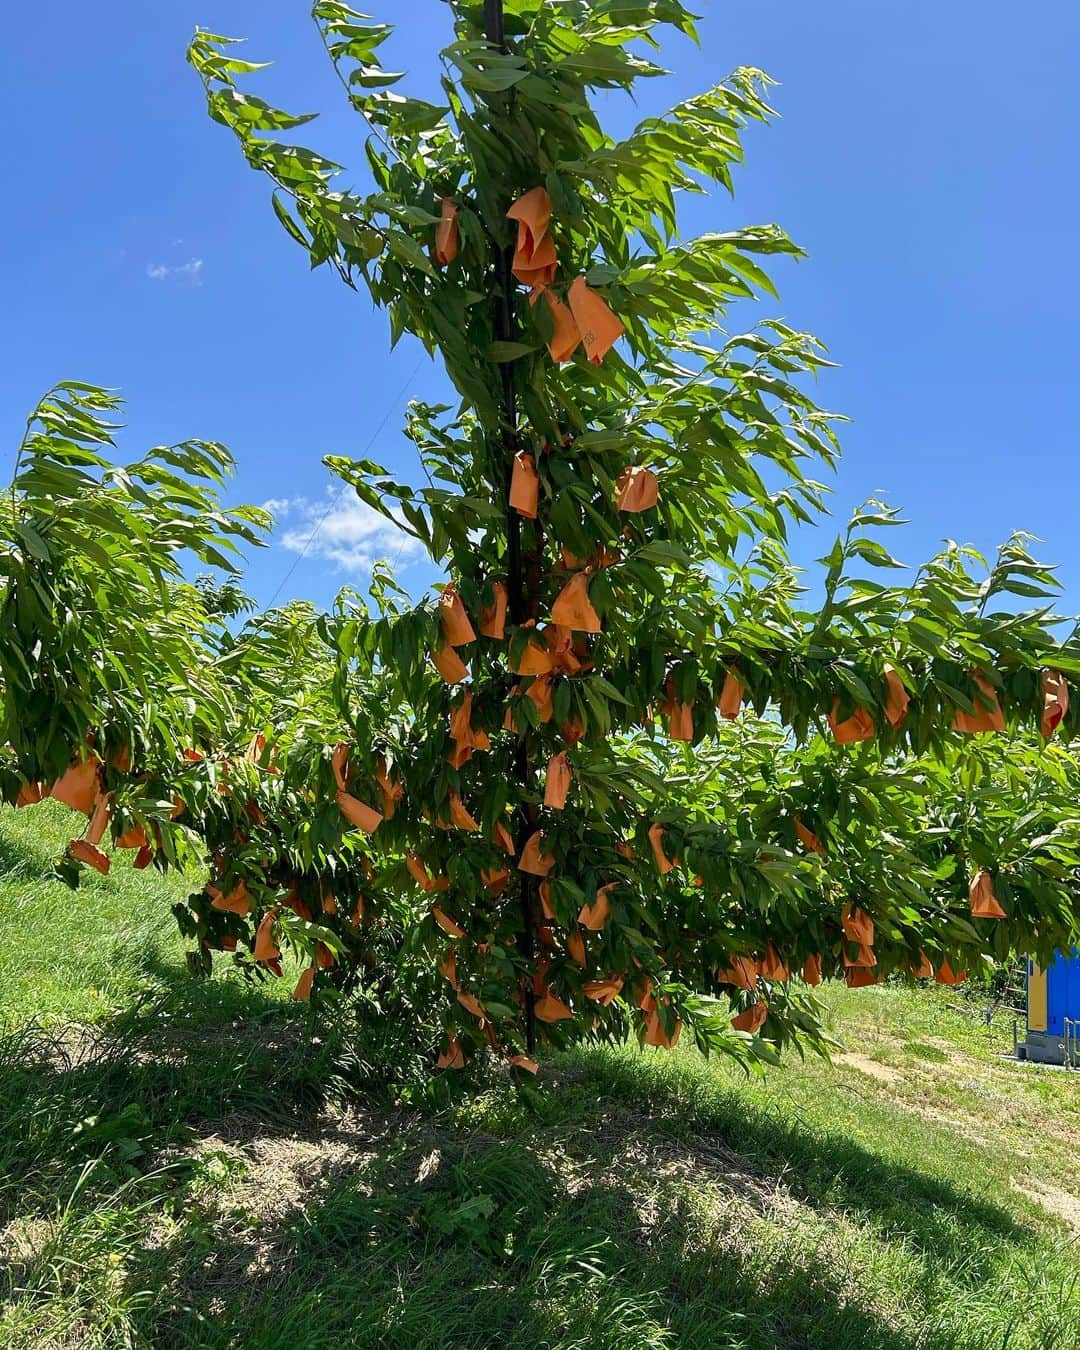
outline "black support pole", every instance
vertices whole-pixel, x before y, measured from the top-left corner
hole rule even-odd
[[[522,554],[521,517],[508,503],[515,455],[518,448],[516,391],[513,363],[505,362],[500,365],[501,387],[501,438],[504,454],[504,488],[507,505],[507,570],[508,606],[511,622],[518,626],[537,615],[529,612],[532,608]],[[493,255],[496,283],[494,334],[497,341],[513,342],[516,334],[513,303],[513,249],[494,244]],[[534,877],[519,872],[517,876],[522,922],[519,949],[531,968],[534,957],[533,916],[536,905]],[[488,41],[502,50],[506,50],[503,0],[485,0],[485,28]],[[531,791],[533,772],[530,750],[531,737],[527,729],[519,743],[515,761],[515,772],[520,788],[528,795]],[[525,841],[537,827],[538,815],[535,805],[526,800],[521,812],[516,841],[519,855]],[[525,989],[525,1030],[527,1051],[531,1056],[535,1047],[535,994],[530,980]]]

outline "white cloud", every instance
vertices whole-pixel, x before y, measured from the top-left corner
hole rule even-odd
[[[176,265],[156,262],[147,263],[146,273],[149,278],[160,281],[170,281],[180,285],[197,286],[202,284],[203,258],[193,258],[185,263]]]
[[[269,500],[264,505],[279,521],[288,518],[291,522],[280,538],[281,545],[290,551],[334,563],[339,570],[352,573],[369,571],[375,561],[386,558],[398,562],[415,557],[421,550],[419,543],[373,509],[339,486],[328,488],[326,500],[319,502],[302,497]]]

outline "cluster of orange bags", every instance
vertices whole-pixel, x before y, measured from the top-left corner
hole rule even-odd
[[[530,302],[536,304],[543,296],[551,313],[553,332],[548,348],[552,357],[558,363],[568,362],[582,343],[589,359],[597,365],[624,333],[623,325],[599,295],[588,286],[583,276],[577,277],[569,287],[565,303],[550,290],[558,271],[558,263],[554,241],[550,233],[552,206],[550,196],[543,187],[537,186],[515,201],[506,214],[517,226],[517,238],[512,265],[513,276],[530,290]],[[439,266],[446,267],[457,258],[460,248],[459,207],[452,197],[442,197],[440,204],[440,219],[436,226],[432,255]]]
[[[954,709],[952,729],[963,734],[1001,733],[1007,730],[998,695],[985,675],[975,670],[971,675],[977,690],[972,713],[959,708]],[[1066,678],[1056,670],[1044,668],[1041,673],[1043,704],[1040,720],[1040,734],[1049,740],[1069,709],[1069,693]],[[873,718],[866,709],[856,706],[849,717],[841,720],[839,716],[840,701],[837,697],[828,716],[833,736],[838,744],[852,744],[871,739],[877,734]],[[899,675],[892,666],[885,665],[886,696],[884,706],[886,718],[895,729],[899,729],[907,714],[911,698]]]
[[[521,196],[507,211],[507,217],[517,223],[517,239],[512,266],[514,278],[530,289],[530,302],[534,304],[543,296],[550,310],[553,326],[549,349],[552,358],[559,363],[569,361],[580,344],[584,345],[588,359],[597,365],[625,332],[623,325],[597,293],[591,290],[581,275],[569,287],[566,303],[550,291],[558,270],[558,260],[550,230],[552,203],[546,190],[539,186]]]
[[[88,825],[82,837],[69,841],[68,852],[72,858],[89,866],[106,876],[110,869],[110,859],[100,846],[111,820],[111,794],[104,791],[103,766],[100,758],[92,749],[83,759],[76,758],[58,780],[50,786],[39,783],[27,784],[21,788],[16,801],[18,807],[33,805],[47,798],[58,800],[88,817]],[[140,870],[148,867],[153,858],[154,851],[142,827],[136,826],[120,835],[115,842],[116,848],[137,850],[133,866]],[[124,772],[130,771],[130,757],[126,753],[115,760],[115,767]]]

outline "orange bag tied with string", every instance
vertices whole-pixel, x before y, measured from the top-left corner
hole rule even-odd
[[[849,941],[870,946],[874,943],[875,930],[873,920],[861,909],[849,903],[844,906],[841,915],[841,921],[845,938]]]
[[[445,642],[452,647],[463,646],[476,640],[476,633],[452,581],[444,589],[439,600],[439,614]]]
[[[553,334],[548,346],[551,357],[559,365],[571,360],[582,340],[580,331],[570,308],[554,295],[552,291],[546,289],[544,293],[553,323]]]
[[[466,679],[469,673],[468,669],[452,646],[447,645],[439,650],[430,653],[433,664],[445,683],[454,684]]]
[[[624,334],[625,330],[621,322],[601,297],[588,286],[583,276],[578,276],[570,286],[568,297],[569,306],[582,338],[589,360],[594,364],[599,365],[607,353]]]
[[[565,808],[572,777],[572,771],[566,751],[562,751],[551,757],[548,764],[545,784],[544,805],[550,809],[561,810]]]
[[[484,636],[498,640],[505,639],[505,626],[508,603],[508,588],[504,581],[496,580],[491,583],[493,594],[493,603],[489,606],[485,606],[481,611],[479,632]]]
[[[658,501],[658,480],[653,472],[643,466],[628,466],[619,475],[615,482],[616,494],[616,510],[627,513],[639,513],[655,507]]]
[[[910,696],[899,675],[892,666],[886,664],[884,671],[886,686],[885,713],[888,720],[895,729],[899,729],[906,716],[910,702]]]
[[[828,716],[829,724],[837,744],[853,744],[874,738],[875,732],[873,718],[867,710],[857,706],[853,710],[852,715],[843,721],[837,720],[840,701],[837,697]]]
[[[529,519],[535,519],[538,513],[539,491],[539,480],[534,457],[530,452],[522,450],[515,453],[511,482],[509,501],[510,506],[522,516]]]
[[[618,887],[618,882],[611,882],[597,889],[594,902],[583,906],[578,914],[578,922],[584,927],[592,931],[602,931],[610,915],[610,895]]]
[[[447,266],[455,260],[459,251],[459,227],[458,220],[459,208],[450,197],[442,197],[441,202],[441,219],[436,226],[433,256],[438,266]]]
[[[91,815],[99,790],[101,760],[92,752],[85,760],[74,762],[53,785],[48,795],[60,801],[85,815]]]
[[[978,734],[1005,731],[1005,722],[997,695],[989,681],[980,672],[973,672],[973,680],[979,692],[973,699],[974,712],[970,713],[958,708],[955,710],[953,729],[964,734]]]
[[[436,1067],[440,1070],[460,1070],[465,1068],[464,1054],[459,1037],[453,1036],[448,1038],[447,1048],[438,1058]]]
[[[517,240],[511,269],[515,278],[535,291],[551,284],[554,279],[557,263],[554,244],[548,233],[552,212],[551,197],[543,187],[537,186],[513,203],[506,213],[507,217],[517,223]]]
[[[663,847],[663,840],[666,833],[664,827],[655,821],[648,831],[648,836],[656,865],[661,876],[665,875],[675,868],[677,863],[668,858]]]
[[[970,881],[969,888],[970,914],[974,917],[994,919],[1003,919],[1007,916],[996,896],[990,872],[983,867]]]
[[[527,840],[518,863],[518,870],[542,877],[548,876],[554,865],[554,856],[542,854],[543,837],[541,831],[535,831]]]
[[[573,575],[557,597],[552,608],[552,618],[554,622],[570,630],[596,634],[602,631],[601,621],[589,598],[588,589],[588,573],[580,572]]]
[[[794,818],[794,827],[796,836],[806,849],[822,857],[826,856],[827,851],[821,840],[803,822],[801,816],[797,814]]]
[[[1058,670],[1044,669],[1041,673],[1041,687],[1043,695],[1043,709],[1040,720],[1040,733],[1045,740],[1050,738],[1068,711],[1069,705],[1069,689],[1065,678]]]
[[[744,687],[733,672],[727,671],[721,692],[718,708],[721,717],[728,720],[733,720],[738,717],[741,710],[744,693]]]
[[[763,1002],[759,1001],[732,1019],[731,1025],[734,1029],[755,1035],[760,1031],[767,1019],[768,1013],[767,1005]]]

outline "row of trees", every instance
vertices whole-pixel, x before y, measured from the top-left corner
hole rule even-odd
[[[419,541],[449,580],[438,596],[415,603],[379,568],[367,603],[345,593],[329,615],[296,605],[236,624],[241,601],[233,584],[188,586],[178,568],[184,549],[231,575],[226,549],[257,541],[266,523],[255,510],[222,511],[216,493],[228,456],[203,442],[157,451],[123,470],[106,463],[112,396],[80,385],[53,390],[30,421],[5,518],[3,797],[72,793],[71,764],[90,754],[92,829],[164,868],[207,859],[211,878],[177,915],[206,963],[220,949],[256,972],[273,974],[286,945],[307,959],[298,993],[362,986],[386,1010],[436,1013],[444,1067],[487,1045],[528,1070],[538,1042],[637,1032],[649,1044],[672,1045],[685,1024],[704,1047],[750,1058],[823,1036],[812,986],[825,974],[863,985],[894,971],[952,981],[987,956],[1049,952],[1077,936],[1072,887],[1080,858],[1068,679],[1080,673],[1080,649],[1047,608],[1054,580],[1017,536],[990,563],[953,545],[910,575],[881,542],[897,514],[877,502],[860,509],[822,562],[822,604],[813,610],[784,550],[789,527],[818,517],[823,490],[810,474],[836,459],[835,421],[806,394],[807,379],[829,363],[813,338],[773,321],[732,336],[723,326],[730,305],[772,291],[763,258],[798,251],[775,225],[680,238],[676,195],[729,184],[745,123],[769,118],[764,76],[746,69],[615,141],[602,130],[589,98],[662,73],[646,55],[664,24],[693,37],[693,19],[678,1],[452,4],[441,105],[401,95],[377,54],[390,29],[330,0],[313,14],[350,103],[367,123],[368,194],[342,190],[332,161],[277,136],[305,121],[241,89],[254,70],[225,38],[198,33],[189,51],[214,119],[233,130],[249,163],[272,180],[277,218],[311,256],[388,309],[393,339],[409,332],[442,360],[461,401],[455,408],[413,405],[406,425],[429,485],[415,489],[369,461],[327,461],[359,495]],[[73,853],[104,866],[98,838]]]

